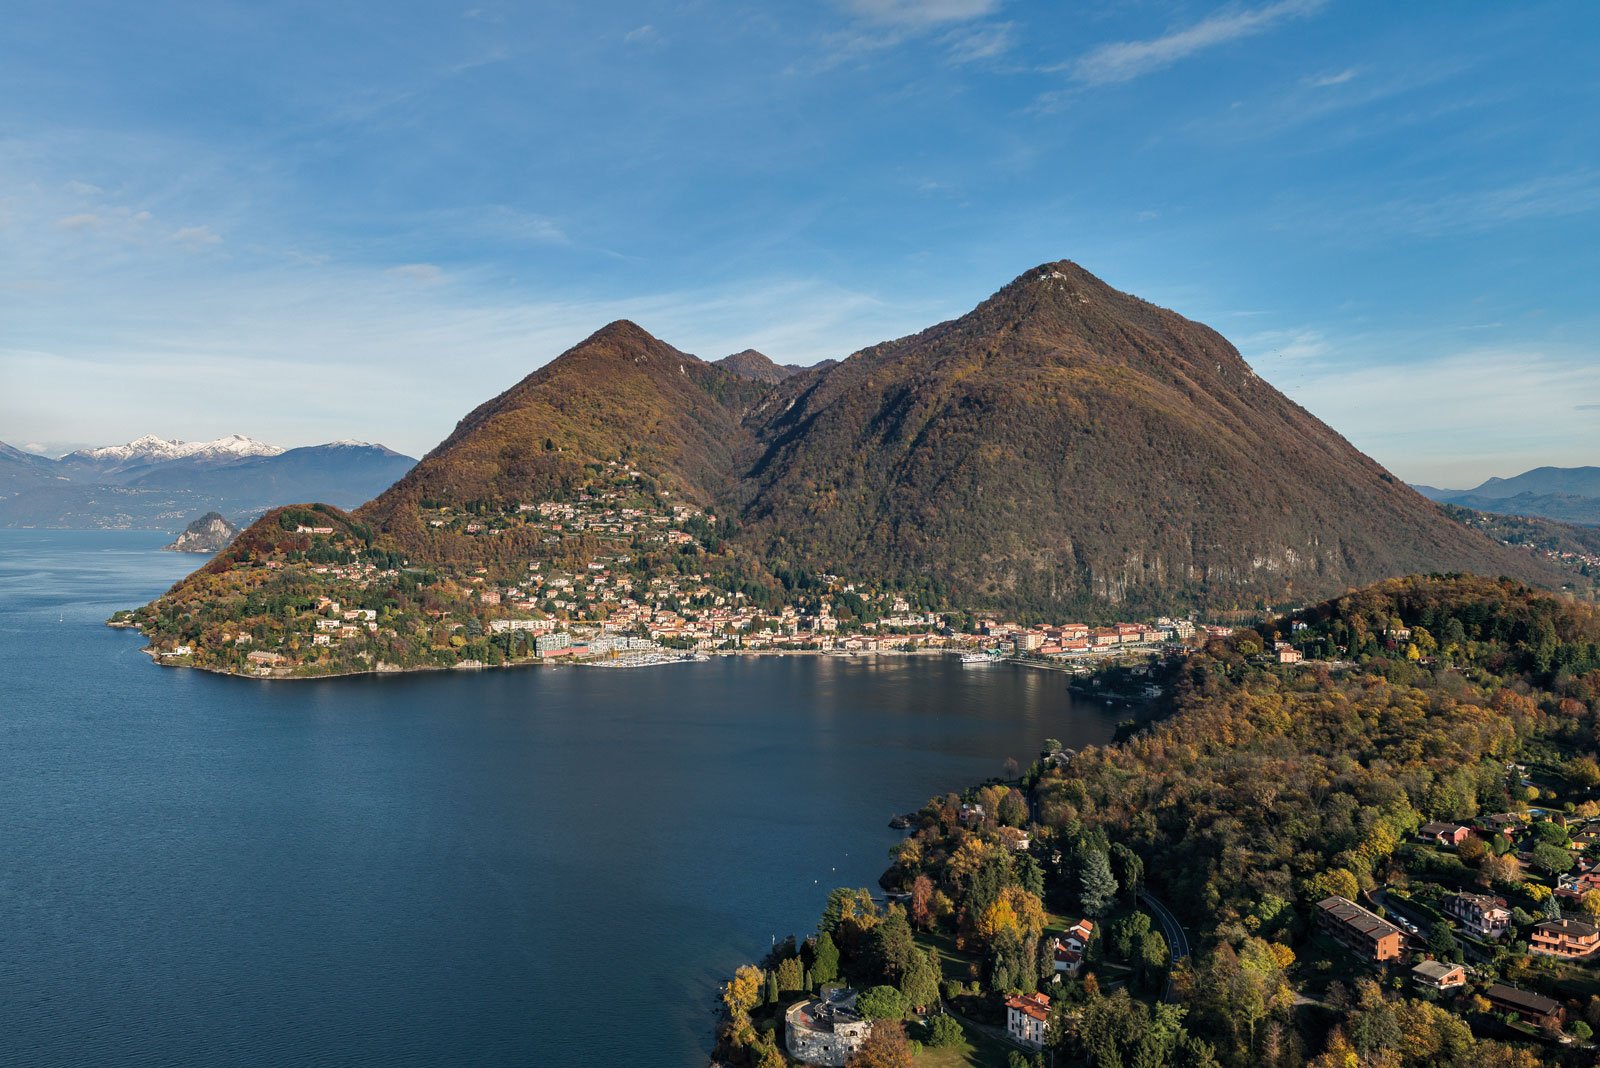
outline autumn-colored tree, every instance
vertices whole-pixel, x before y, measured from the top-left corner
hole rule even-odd
[[[1336,1027],[1329,1034],[1326,1050],[1307,1064],[1307,1068],[1360,1068],[1360,1058],[1355,1049],[1350,1043],[1342,1029]]]
[[[1457,853],[1462,862],[1469,865],[1477,864],[1488,853],[1488,848],[1485,842],[1474,835],[1463,840],[1457,848]]]
[[[873,1024],[870,1034],[859,1050],[846,1061],[846,1068],[914,1068],[913,1054],[903,1024],[896,1020],[879,1020]]]
[[[1359,895],[1360,890],[1358,881],[1353,873],[1344,868],[1332,868],[1318,873],[1306,882],[1306,898],[1312,902],[1319,901],[1331,896],[1338,896],[1353,900]]]
[[[724,987],[722,999],[731,1017],[737,1019],[748,1015],[749,1011],[759,1003],[764,979],[763,971],[752,966],[746,965],[738,968],[733,977]]]
[[[789,957],[780,962],[775,972],[779,990],[785,993],[799,991],[804,988],[804,970],[801,961],[796,957]]]
[[[1484,857],[1480,863],[1478,881],[1484,885],[1510,887],[1515,885],[1521,881],[1521,866],[1513,856],[1496,856],[1491,854]]]
[[[1579,906],[1582,912],[1592,918],[1600,917],[1600,890],[1588,890],[1579,899]]]
[[[1000,824],[1011,827],[1022,827],[1027,823],[1029,815],[1026,799],[1020,790],[1012,788],[1000,800],[997,814]]]
[[[935,920],[933,901],[935,889],[932,881],[926,874],[918,874],[912,884],[910,901],[909,918],[913,926],[921,930],[927,930],[931,928]]]

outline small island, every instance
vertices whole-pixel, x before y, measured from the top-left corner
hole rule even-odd
[[[239,528],[215,511],[211,511],[192,521],[172,544],[162,547],[168,551],[213,554],[223,551],[239,535]]]

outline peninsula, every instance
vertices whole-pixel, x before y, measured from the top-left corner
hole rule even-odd
[[[144,632],[158,661],[268,677],[463,666],[637,651],[636,641],[692,650],[960,645],[1010,619],[1064,653],[1114,624],[1155,627],[1161,617],[1226,618],[1334,593],[1353,584],[1414,571],[1473,570],[1556,587],[1563,576],[1529,551],[1510,548],[1452,519],[1263,381],[1215,331],[1116,290],[1066,260],[1029,270],[964,317],[816,368],[775,373],[750,352],[714,365],[671,347],[630,322],[613,323],[467,415],[451,435],[383,494],[351,513],[323,503],[270,510],[226,550],[156,601],[114,619]]]

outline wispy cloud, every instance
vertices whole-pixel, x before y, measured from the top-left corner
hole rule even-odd
[[[1312,88],[1330,88],[1350,82],[1359,74],[1358,68],[1351,67],[1338,72],[1313,76],[1306,78],[1303,83]]]
[[[819,67],[823,70],[944,31],[937,40],[945,46],[951,63],[962,64],[995,58],[1014,47],[1016,30],[1012,23],[984,23],[980,21],[1000,10],[1000,0],[841,0],[839,6],[853,17],[851,27],[824,37],[826,53]]]
[[[1282,0],[1264,7],[1214,15],[1190,26],[1151,39],[1110,43],[1095,48],[1069,66],[1074,81],[1089,85],[1105,85],[1125,82],[1170,66],[1194,54],[1264,32],[1285,19],[1308,16],[1324,7],[1326,0]]]
[[[969,29],[964,28],[953,31],[944,38],[952,60],[958,63],[972,63],[996,58],[1011,50],[1016,42],[1015,24],[1010,22],[983,25]]]
[[[1000,8],[999,0],[844,0],[843,7],[859,18],[882,25],[912,28],[924,28],[952,22],[969,20],[990,15]]]
[[[216,245],[222,243],[222,237],[210,227],[205,225],[200,225],[180,228],[171,234],[170,240],[175,243],[193,249],[198,249]]]

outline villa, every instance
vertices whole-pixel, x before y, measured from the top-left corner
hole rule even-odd
[[[1011,1037],[1022,1045],[1037,1049],[1044,1048],[1045,1030],[1049,1015],[1050,996],[1040,993],[1028,995],[1014,995],[1005,999],[1008,1013],[1007,1030]]]

